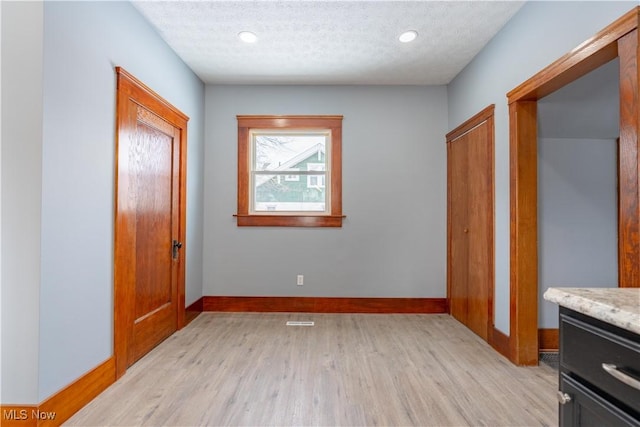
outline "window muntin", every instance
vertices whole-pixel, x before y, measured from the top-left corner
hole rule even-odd
[[[300,180],[300,175],[285,175],[284,177],[284,181],[296,182]],[[297,168],[292,168],[289,170],[294,171],[300,170]]]

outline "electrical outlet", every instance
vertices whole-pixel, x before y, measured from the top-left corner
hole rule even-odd
[[[304,285],[304,276],[302,275],[297,275],[297,285],[300,286]]]

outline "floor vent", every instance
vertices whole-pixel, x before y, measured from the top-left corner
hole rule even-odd
[[[288,326],[314,326],[314,321],[287,321],[286,324]]]
[[[558,370],[559,368],[559,356],[558,352],[543,352],[539,353],[539,361],[544,364],[553,368],[553,369]]]

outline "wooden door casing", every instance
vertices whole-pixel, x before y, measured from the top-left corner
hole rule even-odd
[[[617,57],[620,61],[620,117],[619,204],[618,237],[619,287],[640,287],[640,151],[639,147],[640,119],[639,85],[640,75],[638,64],[640,7],[636,6],[627,13],[508,93],[509,112],[510,166],[510,334],[503,353],[513,362],[520,365],[536,365],[538,361],[538,319],[537,202],[535,198],[537,191],[537,170],[535,166],[537,157],[537,100],[559,89]]]
[[[493,321],[494,255],[494,190],[493,186],[494,164],[493,136],[494,132],[493,118],[494,106],[491,105],[447,135],[448,165],[448,290],[451,314],[485,340],[489,342]]]
[[[117,99],[116,183],[114,287],[114,350],[116,362],[116,376],[121,376],[127,368],[165,338],[184,325],[185,233],[186,185],[186,135],[188,118],[120,67],[115,67],[118,79]],[[173,239],[184,243],[177,257],[173,258]]]
[[[619,39],[617,43],[620,65],[620,137],[618,141],[619,208],[618,235],[619,239],[619,287],[640,287],[640,145],[639,141],[640,125],[640,70],[638,54],[640,50],[640,33],[637,28]],[[638,15],[640,15],[640,8],[636,8]]]

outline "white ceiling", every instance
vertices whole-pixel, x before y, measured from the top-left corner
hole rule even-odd
[[[163,38],[206,84],[397,84],[438,85],[449,83],[523,5],[523,1],[309,1],[238,0],[234,1],[133,1],[134,6],[149,20]],[[418,30],[419,36],[413,43],[401,44],[397,38],[404,30]],[[253,31],[259,38],[255,44],[245,44],[236,37],[240,31]]]

